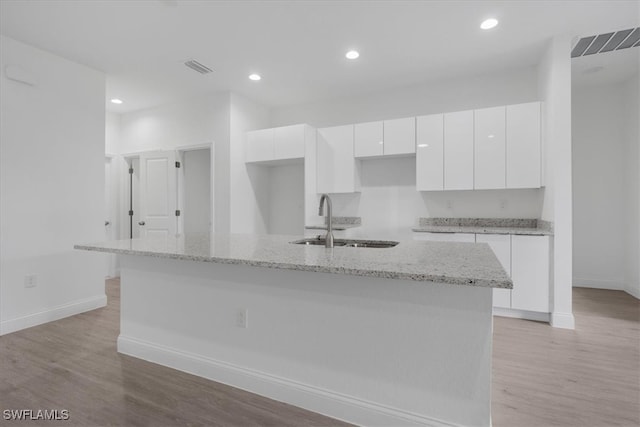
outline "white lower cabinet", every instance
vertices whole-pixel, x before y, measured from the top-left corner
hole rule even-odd
[[[550,242],[548,236],[538,236],[512,235],[511,240],[511,263],[512,267],[511,276],[514,284],[511,301],[511,308],[514,309],[549,313],[549,246]]]
[[[418,233],[414,233],[414,240],[434,241],[453,242],[468,242],[475,243],[475,234],[471,233],[453,233],[431,232],[420,232]]]
[[[488,243],[508,275],[511,277],[511,235],[486,234],[476,234],[476,243]],[[494,307],[511,308],[511,290],[507,289],[493,289],[493,303]]]
[[[487,243],[493,250],[497,258],[513,282],[513,289],[493,289],[493,304],[495,308],[508,309],[499,313],[503,315],[541,320],[541,316],[534,313],[549,314],[549,308],[550,240],[549,236],[512,235],[457,233],[415,232],[413,240]]]

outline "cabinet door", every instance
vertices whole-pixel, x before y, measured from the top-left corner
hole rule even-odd
[[[488,243],[504,269],[508,276],[511,276],[511,235],[481,234],[476,234],[476,243]],[[496,307],[511,308],[511,290],[507,289],[493,289],[493,306]]]
[[[317,193],[347,193],[357,191],[356,180],[356,172],[354,154],[354,125],[348,125],[335,127],[318,129],[317,134]]]
[[[511,305],[513,309],[517,309],[549,313],[549,236],[534,236],[512,235],[512,275],[513,285]]]
[[[274,156],[274,128],[266,129],[247,132],[247,142],[245,158],[245,162],[256,162],[273,160]]]
[[[474,189],[504,189],[506,186],[506,177],[505,158],[506,154],[505,139],[505,115],[506,107],[498,107],[476,110],[474,112]]]
[[[506,188],[539,188],[541,184],[541,139],[540,102],[506,106]]]
[[[473,150],[474,152],[473,141],[474,132],[473,125],[473,111],[461,111],[463,112],[448,113],[444,115],[444,190],[469,190],[473,189]]]
[[[304,158],[305,150],[305,127],[302,125],[295,125],[275,128],[274,139],[274,160],[287,159]]]
[[[432,241],[451,242],[462,242],[475,243],[475,234],[471,233],[450,233],[442,232],[444,233],[432,232],[414,232],[414,240]]]
[[[416,187],[418,191],[440,191],[444,189],[444,147],[443,114],[432,115],[417,117],[416,122],[417,131],[416,138]]]
[[[416,126],[415,117],[406,118],[384,121],[384,155],[405,154],[411,154],[416,152]]]
[[[378,121],[376,122],[360,123],[355,125],[354,134],[354,151],[355,157],[360,157],[383,156],[383,121]]]

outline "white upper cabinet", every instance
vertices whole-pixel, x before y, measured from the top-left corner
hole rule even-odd
[[[305,150],[305,125],[302,124],[275,128],[274,143],[274,160],[287,159],[304,158]]]
[[[382,156],[384,152],[383,148],[384,144],[383,125],[383,121],[378,121],[376,122],[372,122],[355,124],[355,141],[354,152],[356,157],[363,157]]]
[[[245,161],[248,162],[261,162],[273,160],[274,156],[274,141],[275,129],[264,129],[255,131],[247,132],[247,141]]]
[[[506,188],[539,188],[541,184],[541,102],[533,102],[524,104],[510,105],[506,107]]]
[[[359,191],[359,180],[356,162],[354,155],[354,125],[341,126],[326,128],[321,128],[317,130],[317,193],[349,193]]]
[[[418,191],[442,191],[444,188],[444,141],[443,114],[416,117],[416,126],[417,130],[416,139],[416,187]]]
[[[549,236],[536,236],[514,235],[510,237],[512,242],[511,255],[511,275],[514,286],[511,295],[511,308],[516,309],[541,312],[549,312]]]
[[[303,159],[305,154],[305,130],[308,126],[304,124],[265,129],[247,132],[247,141],[245,157],[245,161],[249,163],[258,162],[264,163],[269,162],[292,159]]]
[[[383,129],[384,155],[412,154],[416,152],[416,120],[414,116],[410,118],[406,118],[391,120],[385,120]]]
[[[475,152],[474,159],[474,189],[502,189],[506,188],[506,179],[505,164],[506,160],[505,143],[505,116],[506,108],[505,106],[490,108],[474,110],[474,147]]]
[[[474,175],[473,171],[474,165],[474,111],[466,111],[444,114],[444,190],[471,190],[474,186]]]

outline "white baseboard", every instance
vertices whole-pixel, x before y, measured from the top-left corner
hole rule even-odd
[[[222,383],[334,418],[359,425],[374,426],[412,426],[452,427],[457,425],[399,409],[382,405],[270,374],[254,370],[171,348],[120,335],[118,339],[118,352]]]
[[[579,278],[573,277],[573,287],[578,287],[591,288],[613,290],[625,290],[624,284],[619,281],[603,280],[599,280]]]
[[[572,313],[565,313],[555,312],[551,314],[551,322],[550,322],[553,327],[565,329],[575,329],[575,319]]]
[[[44,311],[13,319],[0,322],[0,335],[3,335],[24,329],[53,321],[102,307],[106,306],[107,302],[106,294],[97,296],[69,303]]]
[[[523,319],[544,322],[550,323],[550,313],[535,312],[531,311],[514,309],[498,307],[493,307],[493,315],[497,316],[514,318]]]
[[[640,299],[640,289],[636,287],[635,288],[627,287],[623,290],[626,292],[637,299]]]

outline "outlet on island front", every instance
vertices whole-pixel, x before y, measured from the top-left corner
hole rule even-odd
[[[236,311],[236,326],[242,328],[248,328],[248,309],[244,308],[238,308]]]

